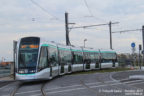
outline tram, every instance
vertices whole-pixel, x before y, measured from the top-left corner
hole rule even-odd
[[[16,80],[28,80],[51,79],[59,75],[63,75],[69,73],[75,72],[78,71],[85,71],[98,69],[109,68],[114,68],[118,67],[117,57],[116,52],[111,50],[107,51],[97,50],[90,48],[86,48],[70,46],[67,46],[53,42],[54,41],[51,42],[47,41],[42,38],[38,37],[23,37],[18,41],[17,46],[15,69],[15,72]]]

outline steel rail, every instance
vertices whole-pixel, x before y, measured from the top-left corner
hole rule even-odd
[[[44,81],[44,82],[41,87],[41,90],[42,96],[46,96],[46,91],[45,93],[44,88],[48,81]]]
[[[15,89],[11,92],[10,96],[15,96],[15,95],[17,91],[23,84],[23,82],[19,82]]]

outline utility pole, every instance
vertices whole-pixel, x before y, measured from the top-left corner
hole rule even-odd
[[[139,47],[139,66],[141,71],[141,49],[142,49],[140,44]]]
[[[66,44],[67,46],[70,45],[69,34],[69,28],[68,24],[69,26],[68,19],[68,14],[69,13],[65,12],[65,24],[66,36]]]
[[[87,40],[88,39],[84,39],[84,49],[85,47],[85,43]]]
[[[142,29],[138,29],[130,30],[125,30],[113,32],[111,33],[121,33],[128,32],[137,31],[141,31],[142,33],[142,44],[143,48],[142,49],[143,58],[142,61],[144,66],[144,26],[142,26]],[[140,66],[141,66],[141,65],[140,64]]]
[[[72,29],[85,28],[91,27],[95,27],[108,25],[109,27],[110,39],[110,49],[112,49],[112,33],[113,33],[111,29],[112,25],[114,24],[118,24],[120,22],[112,22],[110,21],[109,23],[103,24],[91,25],[83,26],[73,27],[69,29]]]
[[[142,49],[143,57],[143,66],[144,64],[144,26],[142,26],[142,38],[143,50]]]
[[[111,24],[112,24],[110,20],[109,24],[109,28],[110,36],[110,49],[112,49],[112,35],[111,28]]]

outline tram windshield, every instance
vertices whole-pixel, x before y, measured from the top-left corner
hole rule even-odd
[[[27,67],[36,67],[37,59],[38,53],[38,49],[20,49],[19,60],[19,66],[20,68]]]
[[[33,37],[26,37],[28,38],[23,38],[21,41],[19,49],[19,66],[18,64],[19,69],[36,69],[38,55],[39,43],[39,38]]]

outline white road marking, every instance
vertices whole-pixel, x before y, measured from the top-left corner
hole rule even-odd
[[[58,87],[45,90],[47,91],[58,89],[61,89],[73,87],[82,87],[82,85],[78,84],[79,85],[75,85],[63,87]],[[19,94],[30,93],[41,91],[39,90],[31,90],[33,91],[21,92],[15,94]],[[93,83],[86,83],[86,85],[99,84],[102,82],[95,82]],[[107,83],[112,82],[114,81],[107,81]]]
[[[72,87],[82,87],[82,85],[78,84],[79,85],[75,85],[63,87],[58,87],[45,90],[46,91],[55,90],[56,89],[60,89]],[[30,93],[41,91],[39,90],[32,90],[34,91],[21,92],[15,94],[19,94]],[[86,83],[86,85],[101,84],[100,83],[102,82],[96,82],[92,83]],[[114,82],[116,81],[108,81],[104,83]]]
[[[4,89],[9,86],[9,85],[10,84],[6,85],[0,88],[0,90],[3,89]]]
[[[4,86],[0,88],[0,90],[3,89],[7,89],[5,88],[12,85],[16,85],[14,83],[18,84],[15,82],[13,83],[11,83]]]
[[[140,82],[138,83],[128,84],[131,85],[140,84],[144,83],[144,82]]]
[[[37,92],[41,92],[41,90],[32,90],[32,91],[20,92],[15,94],[21,94],[30,93]]]
[[[58,87],[45,90],[47,91],[57,89],[67,88],[71,87],[75,87],[82,86],[81,84],[77,84],[77,85],[68,86],[64,87]],[[84,83],[87,85],[99,84],[103,82],[94,82],[92,83]],[[105,83],[115,82],[117,81],[107,81]]]
[[[58,87],[58,88],[52,88],[52,89],[49,89],[44,91],[50,91],[50,90],[53,90],[52,92],[45,92],[49,94],[53,94],[53,93],[69,92],[69,91],[74,91],[74,90],[82,90],[82,89],[87,89],[83,87],[78,85],[76,86],[76,85],[73,85],[73,86],[67,86],[67,87]],[[137,83],[138,81],[143,81],[143,80],[128,81],[128,82],[115,82],[113,84],[101,84],[102,85],[90,86],[90,88],[104,87],[104,86],[109,86],[109,85],[120,85],[120,84],[134,83],[133,86],[134,84],[140,84],[140,83],[144,83],[144,82],[139,82],[139,83]],[[34,91],[20,92],[15,94],[33,93],[33,92],[39,92],[40,90],[33,90]],[[54,91],[54,89],[62,89],[62,88],[77,87],[78,88],[66,89],[66,90]],[[39,96],[40,94],[36,94],[35,96]],[[129,84],[129,85],[132,85],[132,84]],[[98,81],[97,84],[99,83]],[[89,85],[86,83],[87,85]],[[92,85],[92,83],[90,85]],[[110,82],[110,81],[109,81]],[[135,83],[134,82],[135,82]],[[93,84],[94,84],[94,83]],[[96,84],[96,83],[95,84]],[[79,86],[79,87],[78,87]],[[34,96],[34,95],[33,96]]]
[[[52,94],[52,93],[68,92],[68,91],[74,91],[74,90],[82,90],[82,89],[86,89],[86,88],[75,88],[75,89],[61,90],[61,91],[47,92],[49,94],[51,93]],[[93,86],[89,88],[103,87],[103,86],[109,86],[109,85],[120,85],[120,84],[127,84],[127,83],[131,83],[132,81],[129,82],[125,82],[125,83],[119,82],[120,83],[108,84],[108,85],[105,84],[104,85],[97,85],[97,86]],[[143,80],[136,80],[136,81],[143,81]],[[134,81],[133,81],[134,82]],[[144,82],[143,82],[144,83]]]
[[[1,95],[4,96],[10,96],[8,95]]]
[[[51,92],[47,92],[48,94],[51,93],[51,94],[54,93],[66,92],[76,90],[86,89],[88,88],[76,88],[74,89],[70,89],[58,91]]]
[[[29,95],[32,96],[42,96],[42,94],[32,94],[34,95]]]

